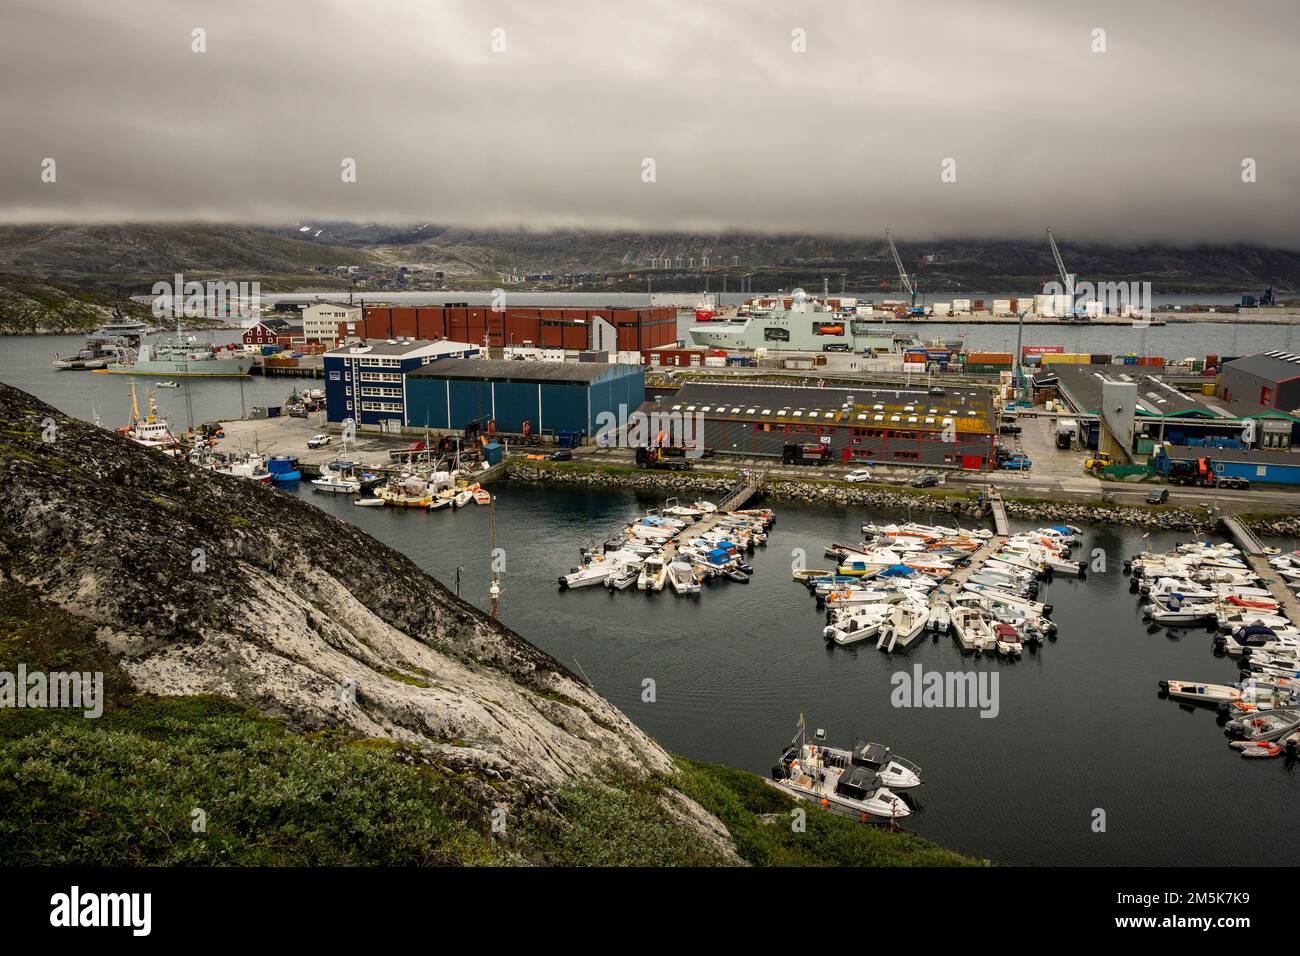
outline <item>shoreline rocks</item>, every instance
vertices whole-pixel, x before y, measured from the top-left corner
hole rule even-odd
[[[788,501],[836,508],[853,507],[949,514],[969,518],[983,518],[989,511],[978,504],[976,493],[961,497],[940,497],[875,486],[855,486],[781,478],[768,481],[759,497],[772,501]],[[506,475],[513,481],[569,484],[583,487],[633,491],[668,496],[717,494],[728,490],[735,482],[713,474],[686,472],[612,472],[576,467],[540,467],[532,462],[509,460]],[[1219,523],[1200,510],[1130,507],[1102,502],[1031,502],[1006,500],[1008,517],[1035,522],[1102,523],[1172,531],[1208,529]],[[1300,516],[1275,515],[1250,518],[1244,522],[1256,533],[1276,537],[1300,536]]]

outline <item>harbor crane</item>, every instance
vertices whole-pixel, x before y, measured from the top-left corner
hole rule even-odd
[[[1066,268],[1051,229],[1047,228],[1047,234],[1062,288],[1062,293],[1070,296],[1070,311],[1066,318],[1073,318],[1076,312],[1074,299],[1077,275],[1066,272]]]
[[[918,313],[922,311],[917,306],[918,284],[913,276],[909,274],[904,266],[900,255],[892,238],[891,232],[887,227],[886,236],[894,263],[898,272],[901,286],[904,293],[910,295],[910,313]]]

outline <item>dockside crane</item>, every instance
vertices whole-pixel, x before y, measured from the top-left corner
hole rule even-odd
[[[1070,296],[1070,317],[1074,316],[1075,310],[1074,293],[1077,275],[1068,273],[1053,235],[1052,230],[1048,227],[1047,234],[1062,288],[1062,292]]]
[[[915,313],[923,311],[917,308],[918,284],[914,277],[908,273],[902,262],[901,257],[892,238],[891,232],[887,227],[886,236],[892,257],[899,275],[900,282],[903,292],[910,296],[910,307],[909,312]]]

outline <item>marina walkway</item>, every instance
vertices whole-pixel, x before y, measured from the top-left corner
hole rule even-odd
[[[1234,516],[1226,516],[1223,520],[1224,525],[1240,547],[1246,561],[1277,602],[1283,614],[1293,622],[1300,623],[1300,601],[1273,567],[1269,565],[1263,546],[1255,535]]]
[[[1004,538],[1010,533],[1008,521],[1004,503],[1000,493],[995,487],[990,486],[987,494],[994,520],[996,534]]]

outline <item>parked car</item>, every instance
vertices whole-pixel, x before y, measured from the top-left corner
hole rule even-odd
[[[873,476],[868,469],[863,468],[854,470],[845,476],[843,480],[847,482],[866,482],[871,481]]]
[[[317,434],[310,438],[307,443],[307,447],[312,449],[321,447],[330,444],[332,440],[331,436],[324,434]]]
[[[1023,432],[1021,426],[1013,423],[1004,423],[999,426],[999,433],[1009,435],[1019,435]]]
[[[938,486],[939,481],[938,476],[931,474],[924,474],[912,480],[911,486],[917,488],[926,488]]]
[[[573,457],[572,450],[565,448],[563,448],[556,451],[550,455],[550,460],[555,461],[570,461]]]
[[[1163,504],[1168,501],[1169,493],[1168,488],[1152,489],[1146,496],[1146,503],[1151,504]]]
[[[1002,459],[999,466],[1004,469],[1011,470],[1029,470],[1032,464],[1031,460],[1026,456],[1022,454],[1014,454]]]

